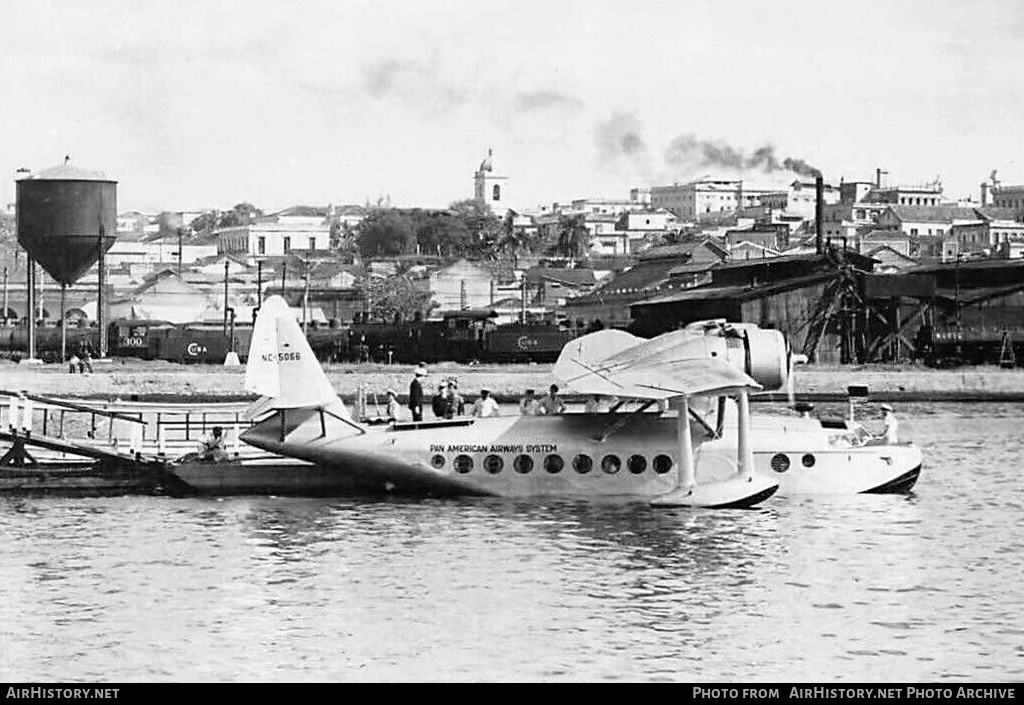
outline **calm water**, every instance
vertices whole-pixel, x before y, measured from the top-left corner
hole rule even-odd
[[[212,500],[125,497],[110,499],[0,499],[0,680],[52,681],[599,680],[771,681],[840,679],[849,681],[1020,680],[1024,675],[1024,541],[1018,525],[1024,509],[1024,407],[1016,405],[904,405],[901,427],[925,448],[926,466],[914,495],[775,499],[754,511],[658,511],[636,504],[483,500],[413,502],[252,498]]]

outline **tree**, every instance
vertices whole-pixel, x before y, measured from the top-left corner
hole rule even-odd
[[[238,225],[244,225],[253,223],[259,217],[263,215],[263,211],[250,203],[243,202],[235,205],[229,213],[224,215],[229,215],[233,213]]]
[[[212,230],[216,228],[220,215],[220,211],[206,211],[192,221],[190,225],[193,231],[198,233]]]
[[[404,275],[398,275],[387,278],[367,277],[359,286],[364,299],[369,305],[369,311],[371,318],[392,322],[397,315],[404,319],[413,319],[417,311],[427,313],[433,306],[430,292],[417,287],[409,277]]]
[[[179,229],[184,225],[180,214],[171,212],[163,211],[157,217],[157,222],[159,229],[159,236],[162,238],[176,237]]]
[[[559,236],[556,248],[564,256],[573,261],[586,258],[589,251],[590,239],[590,233],[585,226],[584,215],[574,215],[561,221],[559,225]]]
[[[414,251],[415,235],[411,219],[390,209],[376,208],[369,212],[362,222],[356,227],[356,243],[361,254],[366,258],[406,254]]]

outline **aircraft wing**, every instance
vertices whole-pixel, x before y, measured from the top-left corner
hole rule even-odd
[[[644,340],[619,331],[601,331],[575,340],[565,346],[554,369],[554,375],[558,382],[578,393],[660,400],[680,396],[723,394],[741,389],[758,390],[762,387],[741,370],[720,358],[712,357],[701,337],[681,332],[673,332],[652,340]]]

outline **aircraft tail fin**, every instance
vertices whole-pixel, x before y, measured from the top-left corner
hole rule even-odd
[[[330,408],[344,408],[312,350],[287,303],[279,296],[271,296],[261,305],[253,330],[245,375],[245,389],[268,399],[263,409]]]

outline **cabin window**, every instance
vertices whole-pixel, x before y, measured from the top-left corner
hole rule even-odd
[[[770,462],[772,470],[778,473],[784,473],[790,468],[790,459],[784,454],[780,453],[773,456]]]
[[[487,456],[484,461],[484,467],[487,472],[491,474],[499,474],[503,468],[503,460],[500,456],[491,454]]]
[[[641,455],[632,455],[627,462],[627,467],[632,474],[641,474],[646,470],[647,464],[646,458]]]
[[[493,185],[493,201],[500,201],[501,192],[500,185]]]
[[[802,456],[801,462],[803,466],[809,468],[813,467],[816,463],[816,459],[814,455],[809,453]]]
[[[673,463],[672,459],[667,455],[662,454],[655,457],[653,463],[653,467],[656,473],[661,474],[666,474],[672,469]]]
[[[547,472],[551,474],[558,474],[564,469],[564,461],[561,456],[552,454],[545,457],[544,462],[544,467]]]
[[[464,474],[469,473],[472,469],[474,464],[473,459],[471,456],[463,454],[456,457],[454,461],[454,466],[457,473]]]
[[[609,454],[602,459],[602,468],[605,473],[610,474],[614,474],[618,473],[621,467],[621,461],[618,456]]]
[[[431,459],[431,464],[433,468],[439,469],[444,467],[446,460],[444,456],[440,454],[434,454]]]
[[[525,455],[519,455],[514,460],[513,464],[515,471],[521,474],[526,474],[532,471],[534,464],[532,457]]]
[[[573,466],[576,471],[581,474],[590,473],[593,467],[593,462],[589,455],[580,454],[575,457],[573,461]]]

